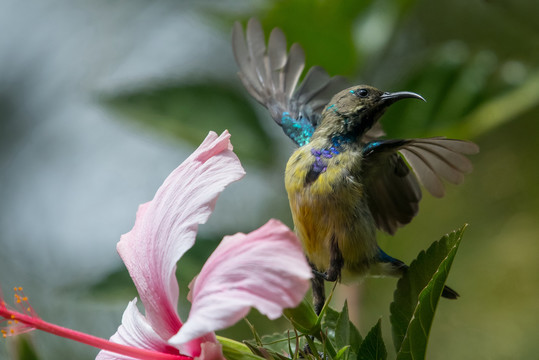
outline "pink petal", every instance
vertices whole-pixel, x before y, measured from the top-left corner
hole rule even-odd
[[[222,347],[221,344],[213,342],[206,342],[201,344],[201,351],[200,355],[195,359],[200,360],[226,360],[223,355],[222,351]]]
[[[145,318],[139,311],[136,306],[137,298],[129,303],[122,317],[122,324],[114,335],[109,339],[113,342],[142,349],[147,349],[172,354],[179,354],[178,350],[170,345],[155,332]],[[130,360],[134,358],[117,354],[106,351],[101,351],[96,358],[96,360]]]
[[[136,286],[145,310],[147,320],[156,333],[164,339],[168,339],[177,332],[182,325],[176,309],[179,293],[175,272],[177,260],[193,245],[199,224],[205,223],[214,208],[218,196],[225,186],[243,177],[244,171],[237,157],[232,151],[229,132],[225,131],[220,137],[212,131],[195,152],[170,174],[158,190],[153,200],[139,207],[133,229],[122,236],[117,248]]]
[[[264,226],[248,234],[239,233],[225,238],[210,257],[191,287],[192,307],[187,321],[176,335],[170,339],[169,343],[176,345],[184,343],[208,333],[231,326],[246,315],[253,306],[271,319],[281,316],[283,309],[297,306],[304,296],[309,287],[309,280],[311,276],[311,270],[303,254],[301,246],[296,236],[283,223],[272,219]]]
[[[197,358],[195,359],[218,360],[225,360],[222,351],[222,345],[218,342],[214,333],[209,333],[205,335],[189,341],[183,344],[176,345],[182,354],[188,355]]]

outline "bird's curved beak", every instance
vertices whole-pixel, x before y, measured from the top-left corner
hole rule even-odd
[[[412,92],[404,91],[400,91],[402,92],[392,92],[394,93],[387,92],[383,93],[380,97],[380,102],[386,106],[388,106],[402,99],[409,98],[414,98],[419,99],[426,102],[426,100],[420,95],[416,93]]]

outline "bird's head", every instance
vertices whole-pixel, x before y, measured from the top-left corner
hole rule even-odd
[[[359,85],[341,91],[334,96],[328,104],[323,113],[322,117],[322,121],[317,131],[324,135],[332,136],[336,134],[349,136],[355,138],[360,137],[372,127],[390,105],[402,99],[409,98],[414,98],[426,101],[423,97],[415,93],[406,91],[390,93],[382,91],[370,86],[364,85]]]

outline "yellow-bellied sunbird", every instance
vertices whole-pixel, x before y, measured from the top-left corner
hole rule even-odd
[[[420,182],[433,196],[440,197],[444,195],[443,179],[455,184],[462,182],[464,173],[472,171],[471,162],[462,154],[473,154],[479,151],[478,146],[471,142],[440,137],[417,139],[383,139],[384,134],[378,120],[389,106],[399,100],[409,98],[425,100],[414,92],[385,92],[366,85],[348,87],[340,76],[331,78],[322,67],[311,67],[301,84],[296,86],[305,64],[304,52],[298,44],[293,44],[288,53],[285,35],[278,27],[271,32],[267,48],[261,24],[253,18],[248,23],[245,38],[241,24],[236,23],[233,30],[233,49],[242,82],[252,96],[269,110],[273,118],[299,147],[291,156],[286,166],[285,182],[296,232],[314,272],[313,291],[315,309],[318,313],[325,302],[324,281],[347,280],[367,275],[400,277],[409,268],[403,262],[388,255],[377,245],[376,234],[377,228],[393,235],[399,227],[409,223],[417,213],[421,196]],[[445,287],[442,296],[454,299],[459,295],[449,287]]]

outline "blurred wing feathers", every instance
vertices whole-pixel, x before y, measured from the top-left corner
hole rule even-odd
[[[271,116],[298,145],[303,145],[310,140],[310,136],[318,124],[322,111],[333,95],[347,86],[343,78],[337,77],[331,78],[322,67],[312,67],[305,77],[302,84],[297,88],[298,82],[305,65],[305,55],[300,45],[294,43],[287,54],[286,37],[278,27],[272,31],[266,48],[264,36],[260,22],[255,19],[249,19],[245,36],[242,27],[239,23],[234,24],[232,42],[234,55],[239,68],[239,77],[250,94],[270,111]]]
[[[479,150],[477,145],[473,143],[465,141],[442,138],[431,138],[429,139],[416,139],[412,140],[406,145],[399,150],[414,171],[419,180],[432,195],[436,197],[443,197],[445,193],[442,179],[454,184],[460,184],[464,178],[464,174],[471,172],[473,167],[469,159],[462,154],[476,154]]]
[[[411,221],[418,211],[418,203],[421,198],[421,192],[418,181],[435,197],[442,197],[445,193],[442,179],[455,184],[463,182],[464,174],[472,171],[472,164],[463,154],[476,154],[479,150],[478,146],[470,142],[439,137],[435,138],[403,140],[381,140],[370,142],[365,146],[364,157],[363,178],[365,179],[369,206],[378,227],[392,235],[401,226]],[[411,172],[403,159],[397,152],[401,153],[413,172]]]
[[[391,234],[394,234],[398,228],[410,222],[418,211],[418,204],[422,195],[418,182],[403,160],[396,152],[381,159],[384,164],[379,167],[373,166],[372,169],[377,169],[375,174],[370,174],[366,178],[368,182],[365,187],[367,194],[368,204],[378,228]]]
[[[347,87],[347,81],[342,77],[338,76],[331,78],[323,68],[319,66],[315,66],[310,68],[301,84],[292,99],[292,101],[300,106],[300,112],[303,116],[307,117],[316,129],[320,121],[321,114],[324,108],[335,94]]]

